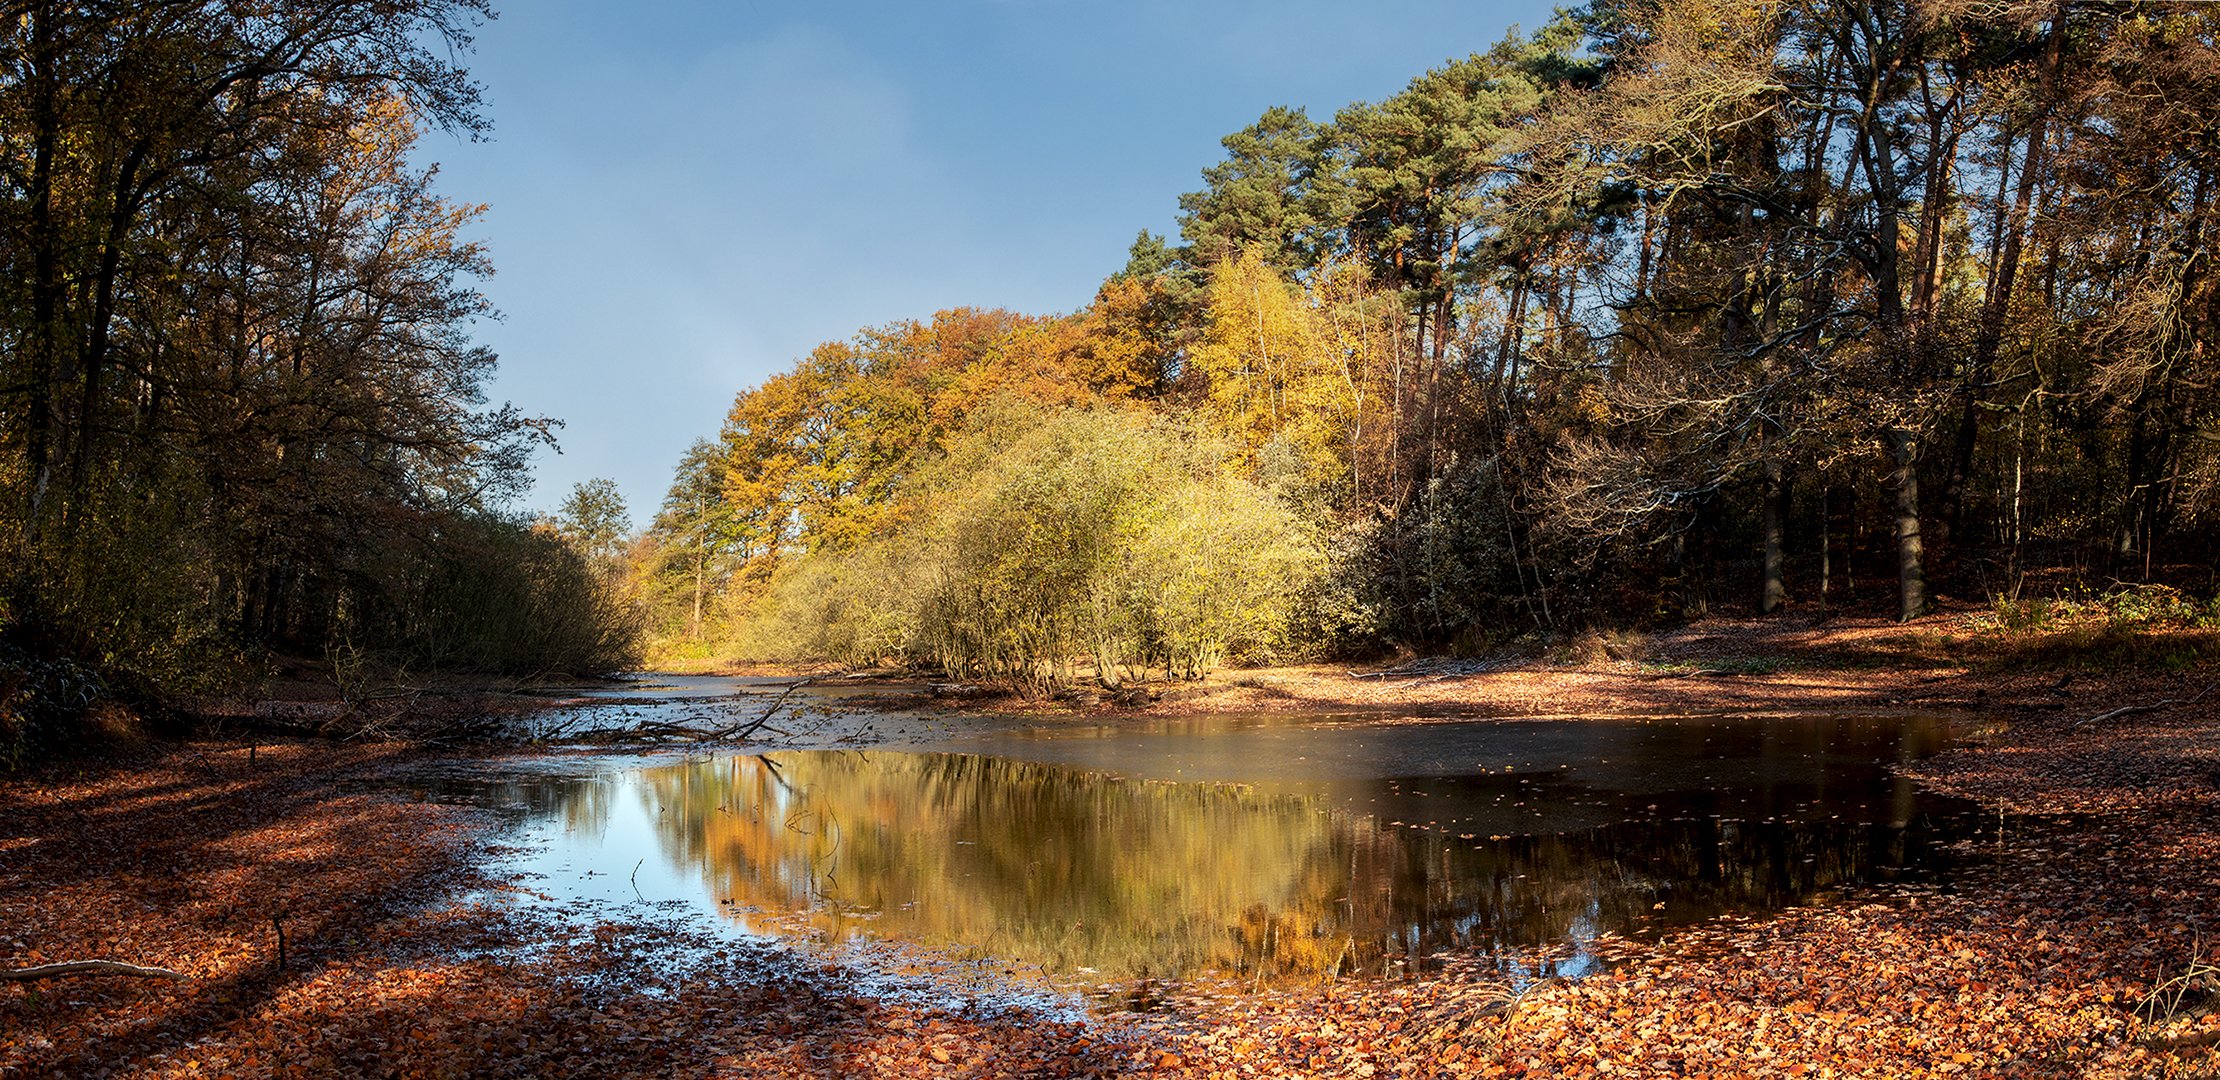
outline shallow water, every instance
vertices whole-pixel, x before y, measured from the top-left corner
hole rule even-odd
[[[1725,913],[1760,914],[1868,883],[1933,880],[1949,870],[1948,844],[1976,827],[1968,804],[1924,794],[1887,768],[1947,746],[1951,728],[1941,719],[1874,716],[1606,721],[1381,723],[1252,716],[1042,728],[990,723],[977,734],[896,750],[800,750],[688,760],[589,759],[575,775],[428,782],[429,792],[516,810],[521,872],[558,902],[668,903],[738,931],[837,944],[865,938],[898,942],[1082,980],[1395,974],[1426,967],[1445,954],[1494,956],[1519,975],[1586,973],[1598,935],[1640,934]]]

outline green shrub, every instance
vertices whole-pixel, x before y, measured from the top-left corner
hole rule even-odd
[[[990,410],[905,488],[896,529],[856,548],[812,553],[784,567],[741,630],[740,654],[761,660],[824,657],[857,664],[888,657],[931,664],[959,677],[1000,677],[1034,691],[1076,679],[1083,664],[1108,685],[1150,670],[1194,677],[1234,654],[1261,658],[1284,648],[1292,600],[1316,575],[1321,560],[1309,532],[1287,507],[1232,472],[1223,451],[1180,424],[1110,407],[1045,411],[1006,406]]]
[[[1452,461],[1396,513],[1379,513],[1347,525],[1333,543],[1329,569],[1306,606],[1314,639],[1334,649],[1358,650],[1383,646],[1487,648],[1543,627],[1528,572],[1521,567],[1509,495],[1494,461]]]
[[[2059,597],[1996,598],[1989,612],[1975,619],[1975,627],[1985,633],[1995,662],[2007,667],[2092,667],[2147,666],[2178,670],[2220,657],[2220,599],[2199,603],[2173,587],[2157,584],[2119,585],[2099,593],[2085,589],[2069,590]]]
[[[2101,593],[2083,589],[2070,590],[2058,597],[2010,598],[1998,596],[1992,600],[1991,611],[1980,619],[1981,628],[2012,634],[2039,633],[2104,626],[2116,631],[2131,632],[2144,630],[2199,629],[2220,625],[2220,597],[2199,604],[2174,587],[2155,583],[2116,586]]]
[[[520,676],[551,674],[589,675],[620,671],[637,664],[642,618],[617,577],[604,572],[554,531],[486,513],[450,519],[427,544],[386,553],[385,561],[351,593],[354,603],[342,610],[339,641],[402,666]]]
[[[0,645],[0,766],[15,767],[30,753],[53,748],[67,741],[77,719],[110,693],[105,683],[94,669],[65,659],[41,658],[12,645]]]

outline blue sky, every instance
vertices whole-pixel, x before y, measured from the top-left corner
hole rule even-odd
[[[619,483],[639,525],[651,516],[686,445],[716,430],[733,397],[821,342],[959,304],[1053,313],[1083,306],[1141,228],[1173,233],[1177,199],[1221,153],[1216,141],[1275,104],[1302,106],[1323,119],[1348,102],[1384,98],[1430,65],[1492,45],[1514,23],[1530,29],[1548,19],[1552,4],[1408,0],[1248,2],[953,0],[899,4],[512,0],[466,62],[486,88],[493,138],[476,145],[435,133],[419,147],[449,197],[491,206],[477,236],[488,243],[498,272],[484,287],[506,318],[478,332],[503,358],[492,398],[565,420],[561,455],[541,454],[531,506],[553,507],[577,480],[606,475]]]

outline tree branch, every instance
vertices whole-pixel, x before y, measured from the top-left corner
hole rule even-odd
[[[0,970],[0,982],[29,981],[52,978],[84,976],[118,976],[158,978],[182,981],[190,978],[183,973],[166,968],[143,966],[108,960],[78,960],[14,969]]]
[[[2216,688],[2220,688],[2220,681],[2215,681],[2197,694],[2187,699],[2165,699],[2151,704],[2123,706],[2088,717],[2069,726],[2069,730],[2077,730],[2087,725],[2128,715],[2158,711],[2177,705],[2192,705],[2202,700]]]

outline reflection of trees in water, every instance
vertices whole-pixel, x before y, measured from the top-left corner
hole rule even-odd
[[[1705,818],[1631,821],[1566,834],[1471,840],[1383,824],[1373,816],[1331,811],[1322,799],[1261,793],[1243,786],[1134,781],[1055,765],[967,755],[808,751],[650,769],[643,779],[672,855],[700,866],[708,887],[738,908],[800,913],[835,938],[855,932],[954,947],[1061,971],[1090,966],[1112,977],[1198,974],[1316,975],[1335,970],[1381,971],[1395,960],[1419,961],[1442,948],[1512,949],[1639,925],[1661,901],[1670,920],[1770,909],[1905,862],[1922,840],[1900,828],[1843,822],[1743,823]]]
[[[1762,823],[1700,819],[1634,820],[1563,834],[1472,841],[1392,830],[1371,832],[1352,874],[1352,922],[1372,931],[1379,948],[1365,959],[1375,966],[1398,958],[1412,963],[1447,947],[1497,953],[1609,931],[1627,931],[1661,922],[1684,923],[1728,912],[1766,912],[1848,884],[1888,879],[1897,869],[1937,854],[1933,824],[1915,817],[1907,827],[1830,820]]]
[[[570,835],[599,837],[609,823],[617,782],[606,778],[512,776],[493,779],[473,778],[463,781],[431,781],[424,786],[428,793],[439,798],[463,797],[474,804],[517,812],[529,819],[559,818]]]
[[[1230,787],[1128,781],[1041,764],[972,756],[863,753],[785,753],[655,770],[645,780],[667,810],[659,822],[676,855],[699,863],[718,898],[772,910],[809,907],[817,924],[836,936],[865,928],[857,916],[870,915],[869,933],[941,945],[959,945],[1060,971],[1088,965],[1113,974],[1169,974],[1227,965],[1236,955],[1227,931],[1246,906],[1288,907],[1333,833],[1331,818],[1302,800]]]

